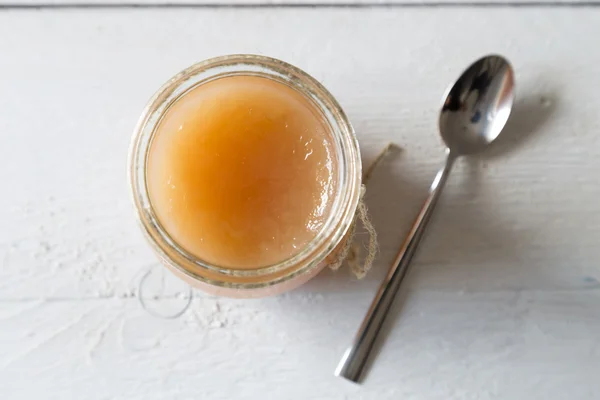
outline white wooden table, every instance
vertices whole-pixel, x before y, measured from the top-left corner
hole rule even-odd
[[[223,3],[188,0],[168,7],[148,0],[145,7],[113,6],[97,1],[50,1],[51,8],[29,0],[2,0],[0,11],[0,319],[0,398],[32,400],[317,399],[490,400],[494,399],[597,400],[600,396],[600,99],[598,95],[600,51],[600,7],[559,4],[433,4],[359,1],[364,6],[288,7],[305,0],[277,0],[278,7],[242,0]],[[354,280],[347,271],[326,272],[293,293],[260,300],[232,300],[195,293],[191,307],[178,319],[158,319],[141,308],[137,290],[140,279],[149,270],[151,281],[162,271],[138,230],[128,196],[126,157],[131,132],[145,102],[161,83],[184,67],[211,56],[237,52],[266,54],[296,64],[323,82],[339,99],[356,127],[366,164],[391,140],[406,150],[382,164],[369,184],[368,201],[380,239],[381,250],[374,271],[363,281]],[[438,105],[444,89],[473,59],[490,52],[505,54],[516,68],[519,101],[506,133],[496,148],[481,158],[461,161],[453,174],[428,235],[392,316],[381,352],[363,385],[357,386],[333,376],[333,369],[357,328],[381,278],[408,229],[443,155],[436,128]],[[153,310],[170,313],[186,304],[187,288],[167,276],[167,291],[151,285],[144,293]],[[215,7],[242,2],[244,7]]]

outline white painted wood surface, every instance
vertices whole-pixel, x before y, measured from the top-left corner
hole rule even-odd
[[[450,6],[461,8],[472,6],[478,7],[483,6],[525,6],[530,7],[551,5],[556,6],[586,6],[600,4],[600,0],[42,0],[0,0],[0,6],[6,6],[12,8],[48,8],[77,8],[83,6],[90,6],[96,8],[164,8],[209,7],[209,8],[224,7],[235,5],[248,7],[257,6],[299,6],[304,7],[325,6],[363,7],[367,6],[388,8],[389,7],[427,7]]]
[[[600,189],[600,101],[597,95],[600,9],[331,9],[221,9],[0,11],[0,180],[3,186],[0,211],[0,391],[6,399],[170,400],[175,399],[558,399],[597,400],[600,396]],[[290,61],[317,77],[337,96],[356,126],[366,163],[391,139],[406,149],[380,166],[368,187],[368,202],[380,235],[381,250],[375,271],[363,281],[356,281],[345,272],[325,272],[301,289],[280,297],[250,301],[219,299],[196,293],[190,309],[178,320],[155,319],[140,307],[136,291],[141,275],[158,264],[135,225],[126,182],[126,157],[130,133],[146,100],[163,81],[193,62],[216,55],[238,52],[260,53]],[[400,302],[393,311],[389,335],[364,385],[357,387],[332,376],[332,370],[355,331],[379,281],[408,228],[443,157],[436,131],[437,108],[443,90],[471,60],[491,51],[507,55],[516,67],[519,101],[505,136],[495,149],[482,158],[458,163]],[[185,304],[186,288],[173,281],[171,290],[147,293],[153,309],[171,311]]]

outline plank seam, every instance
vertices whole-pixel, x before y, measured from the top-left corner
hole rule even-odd
[[[600,1],[582,1],[578,2],[552,1],[496,2],[498,1],[481,2],[465,1],[451,2],[423,1],[421,2],[376,2],[356,3],[352,2],[344,3],[228,3],[206,3],[200,4],[178,3],[158,3],[154,4],[132,3],[107,4],[93,3],[29,3],[25,4],[13,3],[0,4],[0,10],[26,10],[55,9],[59,10],[74,9],[205,9],[228,8],[245,8],[249,9],[264,8],[361,8],[539,8],[596,8],[600,6]]]

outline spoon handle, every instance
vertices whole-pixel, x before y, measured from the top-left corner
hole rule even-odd
[[[451,169],[456,156],[448,151],[445,165],[437,174],[430,188],[428,196],[398,254],[381,284],[357,333],[351,345],[346,351],[335,371],[335,375],[343,377],[354,382],[358,382],[368,359],[371,350],[402,281],[406,275],[408,268],[422,237]]]

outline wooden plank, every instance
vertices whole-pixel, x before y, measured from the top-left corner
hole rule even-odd
[[[251,7],[256,6],[306,6],[351,7],[355,6],[362,7],[366,6],[379,7],[399,6],[418,7],[422,6],[426,7],[453,6],[465,7],[472,6],[526,6],[530,7],[551,5],[556,6],[582,5],[589,6],[598,6],[600,2],[596,0],[458,0],[40,0],[0,0],[0,5],[16,8],[80,8],[84,7],[103,8],[113,8],[117,7],[132,8],[181,8],[237,6]]]
[[[390,140],[405,146],[405,151],[380,167],[369,186],[368,201],[380,238],[381,250],[373,280],[387,267],[411,222],[444,155],[436,131],[438,105],[444,89],[472,59],[493,51],[508,55],[517,70],[519,103],[503,145],[483,159],[459,162],[417,263],[413,288],[449,290],[566,289],[598,287],[600,250],[600,186],[598,182],[598,100],[593,89],[600,52],[594,44],[600,24],[600,12],[593,10],[506,10],[490,13],[484,10],[175,10],[76,12],[0,12],[0,70],[2,76],[0,156],[4,167],[0,173],[6,194],[0,198],[0,237],[0,299],[109,297],[131,293],[141,270],[157,262],[136,227],[129,199],[125,165],[130,134],[139,114],[152,92],[174,73],[196,61],[220,54],[246,52],[267,54],[292,62],[320,79],[341,101],[356,126],[366,164]],[[341,272],[338,284],[345,285],[352,280]]]
[[[600,332],[600,295],[596,292],[553,292],[461,294],[423,291],[412,295],[403,308],[401,319],[392,324],[393,330],[364,386],[356,386],[333,376],[332,371],[360,317],[364,300],[349,291],[341,295],[324,294],[300,302],[293,295],[255,301],[197,298],[186,314],[178,320],[159,320],[145,313],[134,299],[61,302],[0,303],[0,317],[4,327],[8,323],[11,329],[0,329],[0,387],[7,398],[32,399],[109,399],[154,400],[199,398],[215,400],[246,399],[398,399],[494,399],[499,398],[596,399],[600,391],[600,347],[597,342]]]

